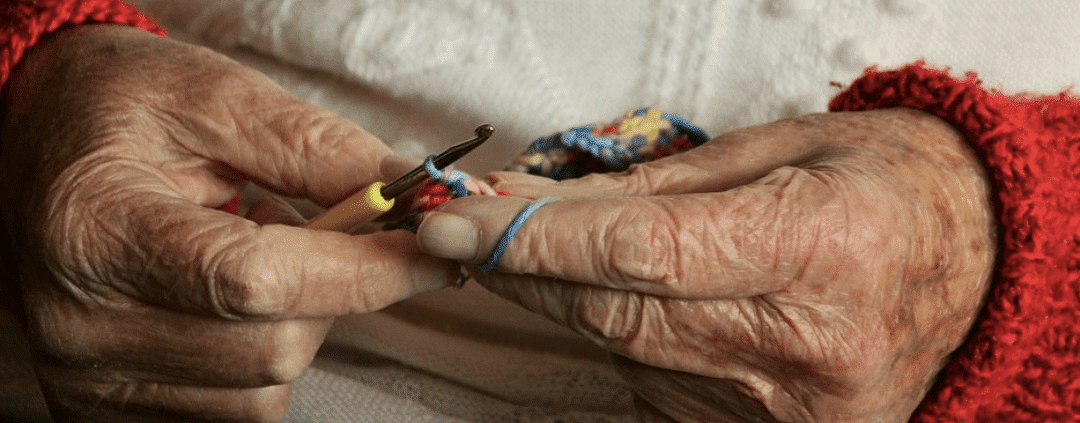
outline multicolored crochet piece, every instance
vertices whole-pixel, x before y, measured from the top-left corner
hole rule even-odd
[[[657,108],[644,108],[631,111],[613,122],[584,125],[537,139],[525,151],[510,162],[505,169],[561,180],[580,177],[591,173],[621,171],[633,164],[657,159],[691,149],[708,141],[709,137],[705,132],[674,113],[665,113]],[[509,195],[504,192],[498,192],[485,182],[458,171],[442,172],[429,165],[427,170],[431,178],[420,186],[411,206],[412,212],[400,226],[415,231],[426,213],[452,199],[472,195]]]
[[[631,164],[654,160],[693,148],[710,140],[705,132],[673,113],[663,113],[659,108],[643,108],[629,112],[613,122],[584,125],[535,140],[526,151],[511,162],[505,169],[561,180],[580,177],[590,173],[626,170]]]

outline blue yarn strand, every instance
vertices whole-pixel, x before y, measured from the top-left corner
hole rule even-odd
[[[710,140],[709,137],[705,131],[689,122],[679,115],[674,113],[664,112],[661,117],[670,121],[673,126],[686,134],[688,138],[694,146],[699,146]]]
[[[487,261],[479,266],[482,271],[489,272],[495,269],[505,251],[509,246],[519,229],[523,226],[525,222],[535,211],[544,206],[561,199],[557,197],[544,197],[532,202],[513,219],[493,250]]]
[[[532,202],[513,219],[493,250],[487,261],[479,266],[481,270],[487,272],[494,270],[516,234],[530,216],[538,209],[561,198],[555,197],[544,197]],[[457,171],[443,172],[437,169],[433,162],[435,156],[431,155],[424,161],[424,168],[431,178],[449,187],[452,191],[455,198],[461,198],[469,195],[468,190],[464,183],[468,176],[462,172]]]
[[[534,140],[525,151],[525,155],[544,154],[557,149],[572,150],[576,149],[586,153],[591,157],[602,162],[608,171],[619,171],[627,169],[631,164],[644,162],[649,159],[638,154],[638,150],[647,143],[647,140],[634,138],[625,143],[612,140],[607,137],[594,135],[593,130],[597,125],[589,124],[571,128],[567,130]],[[684,134],[695,147],[706,143],[710,138],[706,132],[675,113],[662,112],[661,117],[670,122],[675,132],[669,137],[673,138]],[[555,166],[545,176],[537,165],[527,172],[558,180],[580,176],[580,170],[572,166]],[[643,116],[652,108],[644,107],[633,111],[632,116]]]
[[[468,195],[468,190],[464,183],[468,176],[462,172],[457,171],[443,172],[437,169],[433,162],[435,156],[431,155],[424,161],[425,170],[431,178],[440,182],[449,187],[452,191],[455,198],[464,197]]]

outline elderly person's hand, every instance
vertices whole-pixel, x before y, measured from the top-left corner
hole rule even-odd
[[[635,389],[638,409],[644,421],[905,422],[973,323],[988,287],[996,247],[988,184],[977,160],[956,131],[937,118],[909,109],[815,115],[738,130],[684,154],[633,167],[627,172],[555,183],[520,175],[494,174],[495,188],[523,197],[559,196],[566,199],[540,208],[517,234],[494,273],[472,272],[484,287],[583,334],[613,353],[613,363]],[[510,197],[472,197],[449,202],[424,220],[417,235],[424,251],[474,264],[484,261],[511,219],[528,201]]]
[[[296,228],[301,219],[281,202],[269,202],[253,208],[250,220],[214,209],[235,197],[248,180],[284,195],[309,198],[327,207],[375,180],[387,180],[408,168],[380,141],[339,117],[288,95],[269,79],[218,54],[132,29],[105,25],[67,29],[36,47],[11,79],[6,92],[2,150],[5,224],[14,238],[29,334],[36,347],[36,369],[54,417],[60,421],[157,421],[180,418],[256,421],[281,419],[288,402],[289,384],[307,368],[335,316],[374,310],[417,293],[452,284],[458,275],[458,263],[421,255],[411,234],[401,231],[358,236]]]

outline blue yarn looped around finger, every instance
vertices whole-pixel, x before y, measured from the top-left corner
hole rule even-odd
[[[464,182],[468,179],[468,175],[462,172],[458,171],[443,172],[436,168],[433,162],[435,155],[429,155],[424,163],[425,170],[431,178],[440,182],[450,188],[455,198],[465,197],[469,194]]]
[[[518,231],[535,211],[544,206],[560,200],[562,198],[554,197],[543,197],[531,203],[525,208],[513,219],[493,250],[487,261],[479,266],[480,270],[487,272],[494,270],[498,265],[498,263]]]

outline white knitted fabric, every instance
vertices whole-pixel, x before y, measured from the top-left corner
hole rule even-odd
[[[711,133],[792,115],[824,110],[826,101],[838,91],[829,82],[848,83],[869,65],[895,66],[921,59],[960,71],[976,69],[991,87],[1051,92],[1073,85],[1080,74],[1080,46],[1070,42],[1080,20],[1080,3],[1072,1],[953,0],[945,3],[922,0],[532,0],[460,0],[440,2],[417,0],[144,0],[135,2],[174,31],[190,34],[196,41],[226,49],[241,47],[301,67],[321,70],[359,83],[378,94],[395,100],[395,110],[378,110],[362,122],[376,132],[385,127],[389,142],[426,135],[399,122],[413,110],[430,111],[467,129],[482,121],[497,124],[500,142],[519,147],[534,137],[585,122],[611,119],[630,109],[651,104],[682,115]],[[436,127],[437,140],[449,143],[469,134],[468,130],[452,132],[426,118],[415,126]],[[302,87],[302,94],[323,101],[342,83]],[[348,108],[361,99],[347,99]]]
[[[921,59],[956,71],[977,70],[988,86],[1013,91],[1056,92],[1080,83],[1080,43],[1073,42],[1080,23],[1080,1],[952,0],[594,0],[141,0],[133,2],[168,28],[171,36],[214,47],[270,75],[293,93],[346,116],[383,139],[403,155],[419,158],[470,136],[473,126],[487,122],[497,126],[495,139],[459,163],[459,168],[477,174],[497,169],[536,137],[583,123],[609,120],[632,108],[654,105],[679,114],[711,133],[825,109],[827,100],[840,90],[829,82],[849,83],[868,65],[895,66]],[[633,422],[630,393],[605,362],[603,352],[572,334],[470,285],[464,290],[433,293],[373,314],[340,318],[312,368],[296,384],[288,422]]]

